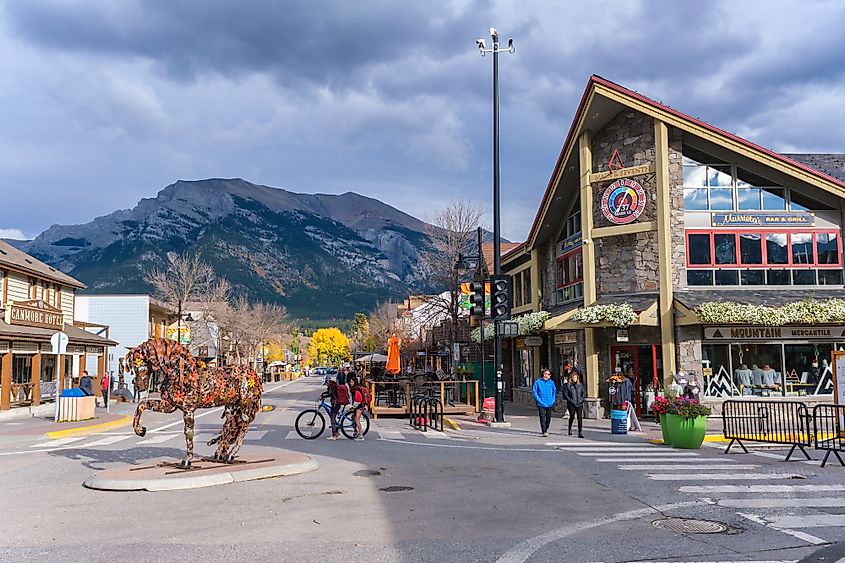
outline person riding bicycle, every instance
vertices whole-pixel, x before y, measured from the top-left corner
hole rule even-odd
[[[357,379],[354,375],[350,375],[348,379],[348,385],[350,392],[350,396],[353,412],[353,416],[356,428],[356,431],[353,439],[360,441],[364,441],[363,428],[361,420],[364,411],[369,403],[368,398],[369,393],[365,388],[358,383]]]
[[[330,413],[331,435],[326,438],[330,440],[337,440],[339,436],[338,421],[337,419],[341,406],[339,399],[339,387],[335,381],[329,380],[327,384],[327,388],[320,396],[320,400],[329,399],[330,405],[331,406]]]

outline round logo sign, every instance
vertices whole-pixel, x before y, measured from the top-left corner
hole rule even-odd
[[[645,193],[641,185],[633,179],[624,178],[611,183],[604,192],[601,202],[601,209],[604,216],[611,222],[615,224],[626,224],[634,221],[640,216],[645,206]]]

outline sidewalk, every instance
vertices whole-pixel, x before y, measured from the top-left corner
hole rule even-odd
[[[537,409],[519,403],[505,402],[504,407],[505,420],[511,424],[511,428],[500,430],[504,432],[514,432],[535,435],[539,434],[539,419]],[[660,425],[653,421],[640,421],[642,432],[628,432],[631,436],[649,440],[662,438]],[[584,432],[610,434],[610,419],[583,419]],[[477,416],[464,416],[458,415],[450,417],[463,428],[489,428],[486,424],[477,422]],[[552,415],[551,430],[567,429],[569,420],[565,412],[559,407]],[[577,425],[577,421],[573,425],[573,432]],[[491,432],[497,430],[491,428]]]
[[[105,408],[96,408],[94,419],[76,422],[63,422],[57,423],[52,420],[55,407],[53,403],[43,405],[44,408],[39,408],[35,415],[15,418],[7,421],[0,421],[0,438],[7,437],[39,436],[44,435],[51,439],[101,432],[127,426],[131,424],[135,407],[134,403],[125,403],[121,404],[112,402],[110,412],[107,413]]]

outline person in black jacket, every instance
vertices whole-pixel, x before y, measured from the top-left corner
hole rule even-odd
[[[583,407],[585,399],[585,391],[583,386],[580,381],[580,375],[577,370],[573,370],[570,374],[569,381],[563,388],[563,394],[564,398],[567,402],[567,408],[569,415],[568,434],[572,436],[572,426],[575,418],[577,415],[578,429],[578,438],[584,438],[582,431],[583,425]]]

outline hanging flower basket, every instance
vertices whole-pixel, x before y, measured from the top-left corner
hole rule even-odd
[[[609,323],[621,328],[629,327],[637,318],[637,315],[630,304],[625,303],[621,304],[592,305],[578,310],[570,319],[581,324],[592,324]]]
[[[828,324],[845,322],[845,300],[833,298],[825,300],[808,299],[779,306],[770,307],[762,305],[753,305],[724,301],[706,302],[701,304],[696,311],[701,322],[705,324],[747,324],[765,326],[781,326],[791,324]]]
[[[545,311],[539,311],[526,314],[512,320],[518,323],[518,336],[524,336],[533,334],[539,331],[543,327],[545,322],[551,315]],[[492,322],[486,322],[484,326],[484,340],[490,340],[494,338],[494,327]],[[479,328],[475,328],[471,333],[471,340],[474,342],[480,342],[480,332]]]

